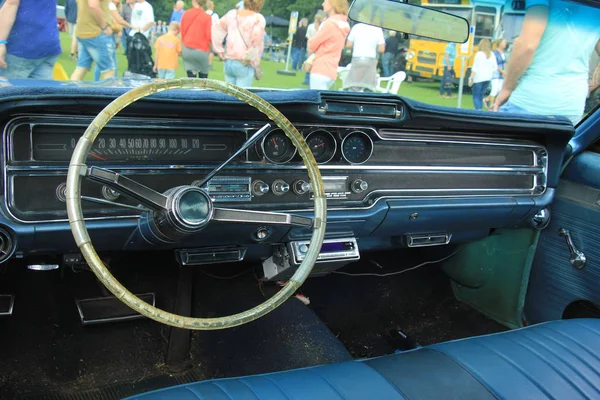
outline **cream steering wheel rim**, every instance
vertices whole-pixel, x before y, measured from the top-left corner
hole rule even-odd
[[[290,297],[303,284],[314,266],[324,239],[326,223],[326,199],[322,179],[314,156],[302,136],[286,117],[270,104],[254,94],[235,85],[208,79],[195,79],[185,78],[147,84],[134,89],[120,96],[103,109],[90,124],[77,144],[69,165],[67,180],[66,201],[69,223],[76,243],[90,267],[99,280],[120,300],[139,313],[158,322],[175,327],[194,330],[218,330],[241,325],[259,318],[272,311]],[[86,161],[94,141],[106,124],[124,108],[140,99],[159,92],[181,88],[190,89],[209,89],[232,96],[258,109],[282,129],[297,149],[307,169],[314,196],[314,219],[311,245],[303,261],[294,274],[276,295],[249,310],[232,315],[214,318],[196,318],[177,315],[163,310],[144,302],[123,286],[110,272],[101,260],[93,246],[87,230],[81,205],[81,183],[87,173]]]

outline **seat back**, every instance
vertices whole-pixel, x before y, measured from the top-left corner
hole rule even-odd
[[[401,84],[406,78],[406,74],[404,71],[400,71],[396,73],[395,73],[388,82],[387,89],[387,93],[397,94],[400,88]]]

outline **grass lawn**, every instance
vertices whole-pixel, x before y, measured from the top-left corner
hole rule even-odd
[[[265,73],[261,81],[255,81],[253,86],[262,87],[292,89],[306,89],[309,87],[302,84],[304,73],[299,71],[295,76],[290,76],[277,74],[277,70],[285,69],[285,64],[264,60],[260,63]],[[457,105],[457,99],[444,99],[439,97],[439,83],[431,82],[416,82],[410,83],[404,82],[400,88],[399,95],[427,103],[432,104],[454,107]],[[63,52],[59,57],[58,61],[63,67],[69,76],[74,71],[77,61],[69,59],[71,37],[65,32],[61,32],[60,36]],[[220,60],[215,56],[214,65],[214,71],[210,71],[209,78],[219,80],[224,80],[223,66]],[[123,49],[120,46],[117,52],[118,76],[122,76],[127,69],[127,59],[123,53]],[[472,97],[469,93],[463,96],[463,108],[473,108],[472,103]],[[183,65],[183,61],[180,58],[179,67],[176,73],[177,78],[186,76]],[[93,81],[93,71],[89,71],[85,79],[88,81]],[[341,87],[341,83],[338,79],[336,86],[337,88]]]

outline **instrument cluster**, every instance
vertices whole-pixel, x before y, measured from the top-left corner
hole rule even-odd
[[[344,133],[334,132],[324,128],[316,128],[305,133],[305,139],[317,163],[324,164],[334,161],[344,161],[349,164],[356,165],[363,164],[369,160],[373,152],[373,142],[370,136],[364,130],[352,130]],[[297,159],[297,150],[291,141],[282,130],[277,128],[268,132],[260,143],[260,152],[269,163],[276,164],[285,164]]]

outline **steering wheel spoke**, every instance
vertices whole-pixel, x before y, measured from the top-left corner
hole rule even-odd
[[[91,180],[101,183],[117,191],[122,194],[140,202],[143,205],[155,211],[167,211],[167,196],[152,189],[116,172],[106,169],[96,167],[92,167],[88,169],[86,177]]]
[[[273,225],[281,225],[301,227],[308,229],[312,229],[314,220],[312,218],[282,213],[268,212],[221,208],[215,208],[212,219],[215,221],[243,223],[251,223]]]
[[[249,138],[234,154],[204,177],[197,186],[202,187],[206,184],[219,172],[239,156],[245,152],[253,145],[260,140],[271,127],[272,126],[269,122],[260,129]]]

